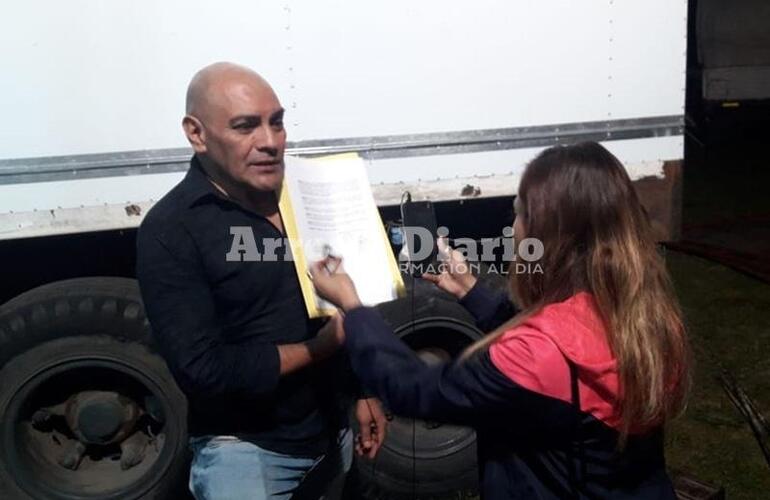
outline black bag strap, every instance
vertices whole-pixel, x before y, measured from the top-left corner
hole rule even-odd
[[[580,499],[580,487],[585,477],[585,459],[583,442],[581,438],[581,427],[582,413],[581,409],[577,367],[571,360],[567,359],[570,373],[571,395],[571,402],[575,412],[575,418],[573,422],[572,442],[568,446],[567,456],[569,469],[569,479],[571,495],[573,499]],[[580,463],[581,473],[579,478],[578,476],[577,463]]]

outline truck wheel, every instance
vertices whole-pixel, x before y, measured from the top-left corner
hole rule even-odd
[[[148,322],[145,317],[136,281],[122,278],[81,278],[45,285],[16,297],[0,307],[0,498],[69,499],[157,499],[175,497],[186,469],[186,399],[176,385],[163,360],[153,349]]]
[[[476,491],[478,487],[476,440],[475,432],[469,428],[402,417],[388,414],[390,420],[385,442],[374,460],[357,458],[357,472],[363,496],[372,499],[393,499],[423,497],[440,498],[447,495],[457,499],[458,492]],[[378,309],[397,335],[429,363],[447,361],[457,356],[470,344],[481,337],[482,333],[473,324],[473,319],[460,305],[434,293],[422,294],[418,288],[412,316],[412,303],[409,297],[380,305]]]

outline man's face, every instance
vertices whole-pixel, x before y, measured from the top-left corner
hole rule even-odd
[[[211,87],[204,113],[198,117],[202,125],[204,149],[198,152],[212,162],[219,173],[226,181],[242,188],[246,187],[261,191],[275,191],[280,187],[284,172],[283,160],[286,143],[286,132],[283,125],[284,110],[271,88],[258,78],[247,75],[239,75],[226,78]]]

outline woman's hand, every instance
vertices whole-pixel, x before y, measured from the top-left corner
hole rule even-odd
[[[427,273],[422,275],[423,278],[433,283],[443,290],[453,295],[458,299],[462,299],[473,287],[477,280],[473,275],[468,264],[462,253],[449,247],[445,238],[438,238],[438,245],[439,255],[441,263],[439,267],[441,271],[440,274],[431,274]]]
[[[349,276],[344,271],[342,264],[342,258],[330,256],[322,260],[314,263],[310,267],[310,276],[317,294],[324,299],[345,311],[361,306],[361,303],[354,285]]]

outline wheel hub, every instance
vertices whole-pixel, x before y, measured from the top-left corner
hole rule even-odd
[[[83,391],[70,397],[65,405],[65,417],[70,428],[82,443],[104,445],[122,441],[133,429],[141,413],[136,403],[112,391]]]
[[[19,477],[18,483],[35,498],[121,498],[116,492],[145,490],[142,477],[151,477],[158,460],[167,460],[172,451],[167,445],[165,418],[169,410],[156,395],[152,381],[132,368],[111,360],[77,359],[59,363],[43,370],[38,370],[15,391],[7,410],[8,420],[1,426],[7,445],[2,451]]]

